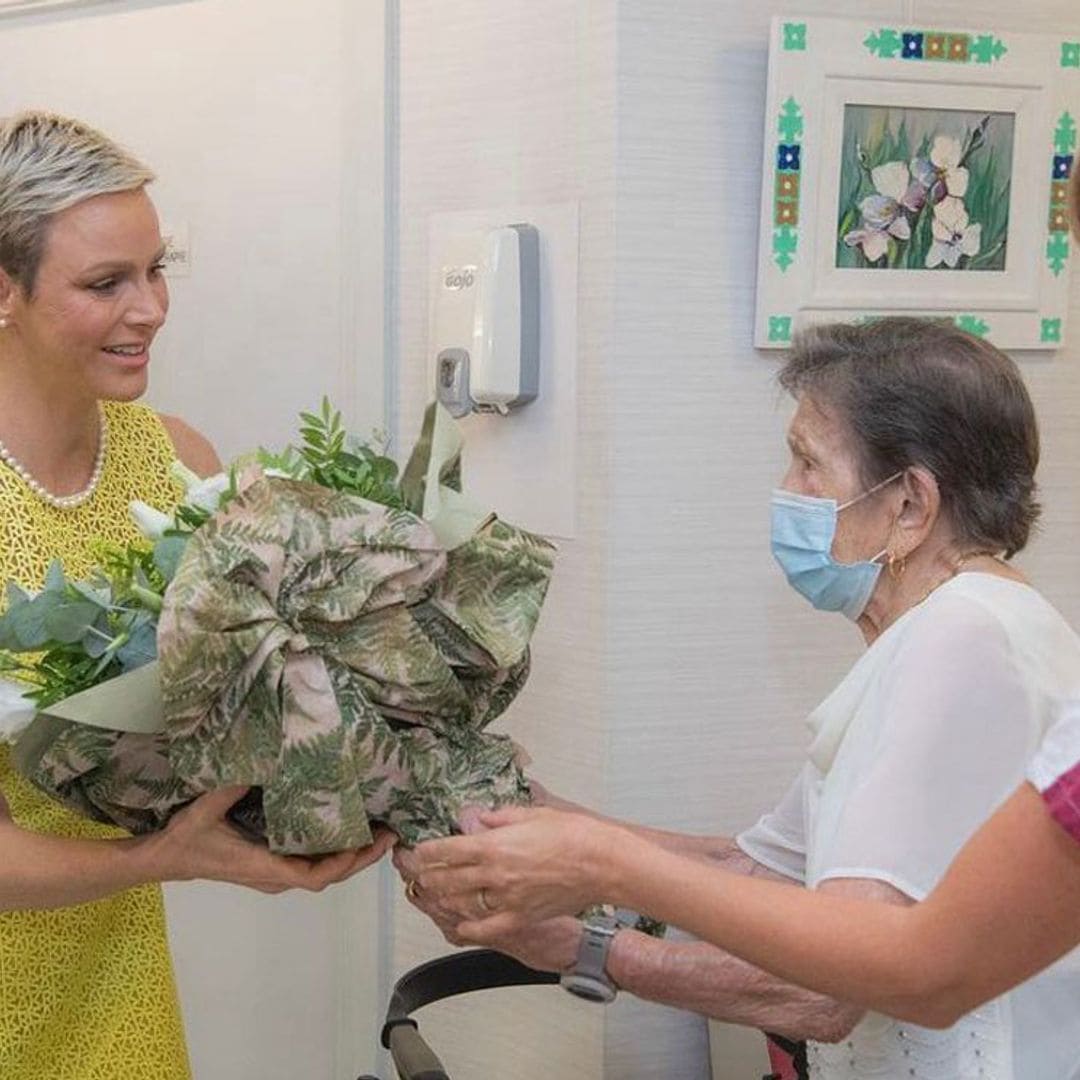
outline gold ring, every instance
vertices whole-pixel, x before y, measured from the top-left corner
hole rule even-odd
[[[486,914],[493,913],[496,909],[489,901],[487,895],[487,891],[485,887],[480,887],[477,892],[477,899],[480,909]]]
[[[410,900],[415,900],[420,891],[420,887],[415,879],[409,879],[405,886],[405,895]]]

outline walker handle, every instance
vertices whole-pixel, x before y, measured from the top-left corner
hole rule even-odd
[[[449,1080],[441,1062],[433,1052],[418,1031],[415,1022],[407,1021],[395,1024],[389,1033],[389,1047],[395,1067],[401,1080]]]

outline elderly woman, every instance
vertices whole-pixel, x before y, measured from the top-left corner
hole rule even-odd
[[[182,422],[133,403],[146,389],[150,349],[168,308],[159,222],[145,189],[153,175],[143,164],[98,132],[76,121],[38,112],[0,120],[0,575],[32,590],[41,586],[49,562],[59,557],[72,575],[86,575],[94,564],[93,541],[136,539],[126,508],[134,498],[174,506],[180,494],[168,471],[175,457],[204,475],[219,465],[208,441]],[[294,887],[318,889],[351,873],[386,849],[386,837],[365,854],[345,853],[318,863],[275,857],[240,838],[223,817],[242,789],[209,793],[177,816],[164,832],[136,839],[75,816],[37,793],[13,772],[6,748],[0,748],[0,1071],[6,1080],[178,1080],[189,1075],[165,932],[160,891],[152,882],[203,878],[240,883],[271,893]]]
[[[1023,547],[1038,512],[1033,493],[1039,442],[1032,407],[1014,365],[994,348],[944,325],[894,318],[859,328],[836,326],[809,331],[797,344],[780,377],[799,403],[788,434],[793,461],[773,504],[773,551],[794,587],[819,608],[842,612],[858,624],[870,648],[812,715],[810,759],[781,805],[732,843],[638,830],[639,842],[625,847],[610,844],[612,826],[578,815],[537,811],[493,816],[491,833],[425,844],[399,864],[419,881],[417,901],[450,927],[457,936],[488,940],[546,966],[571,969],[581,933],[563,915],[590,902],[646,897],[648,910],[705,934],[708,903],[698,878],[719,895],[727,878],[707,869],[709,860],[728,869],[792,880],[815,889],[819,903],[871,899],[904,906],[927,897],[966,838],[1019,781],[1061,698],[1080,692],[1080,641],[1048,603],[1005,560]],[[939,1032],[861,1012],[838,979],[827,987],[843,1001],[801,990],[708,944],[653,942],[627,929],[607,939],[606,976],[643,996],[810,1039],[811,1075],[823,1077],[1034,1077],[1066,1075],[1080,1037],[1070,1026],[1077,986],[1070,972],[1054,969]],[[585,943],[602,953],[605,941],[586,930]],[[486,928],[476,920],[506,908]],[[690,868],[687,887],[675,867]],[[535,924],[519,930],[523,914]]]

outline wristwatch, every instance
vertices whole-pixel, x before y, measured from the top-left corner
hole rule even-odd
[[[594,1003],[607,1004],[615,1000],[618,988],[606,971],[606,963],[612,940],[622,925],[615,915],[603,914],[592,914],[583,922],[583,932],[576,960],[572,969],[561,976],[560,983],[570,993]]]

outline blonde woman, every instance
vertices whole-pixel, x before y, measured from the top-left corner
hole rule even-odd
[[[181,495],[168,470],[175,457],[203,475],[220,466],[211,444],[186,424],[134,403],[146,389],[151,346],[166,317],[168,298],[162,271],[163,246],[155,211],[145,188],[154,177],[147,167],[105,136],[80,122],[33,111],[0,121],[0,578],[38,589],[51,559],[60,558],[71,576],[86,574],[93,564],[91,541],[135,539],[126,508],[135,497],[168,508]],[[321,889],[383,854],[386,836],[365,853],[346,853],[317,862],[277,857],[242,839],[223,819],[241,789],[209,793],[181,812],[161,834],[132,839],[118,830],[83,820],[33,790],[12,770],[6,748],[0,749],[0,1075],[10,1080],[186,1080],[189,1072],[157,882],[201,878],[239,883],[270,893],[292,888]]]

